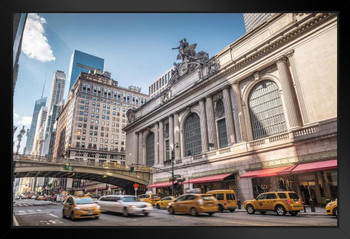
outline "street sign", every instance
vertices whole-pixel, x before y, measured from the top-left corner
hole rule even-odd
[[[133,185],[134,189],[136,189],[137,191],[137,189],[139,186],[140,185],[136,183]]]
[[[74,167],[70,165],[64,165],[63,168],[63,170],[68,171],[72,171],[73,172],[74,171]]]
[[[174,174],[174,178],[180,178],[182,176],[179,174]]]

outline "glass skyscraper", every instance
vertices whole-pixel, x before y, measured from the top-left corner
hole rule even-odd
[[[29,154],[33,146],[34,139],[35,135],[38,118],[39,113],[42,107],[46,105],[47,97],[45,97],[36,101],[35,104],[33,113],[32,120],[26,143],[25,154]]]
[[[69,85],[69,92],[77,79],[81,71],[87,73],[91,70],[93,70],[97,69],[103,71],[104,69],[104,59],[76,50],[74,50],[73,54],[72,54],[69,68],[68,79],[70,80]]]

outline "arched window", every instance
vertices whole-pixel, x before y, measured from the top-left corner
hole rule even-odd
[[[219,146],[220,148],[225,147],[228,145],[227,131],[226,128],[226,122],[224,117],[225,115],[224,105],[222,99],[218,99],[216,102],[215,112],[215,116],[217,121],[217,125],[219,140]]]
[[[191,113],[186,120],[184,127],[185,150],[185,156],[201,154],[202,150],[201,142],[200,121],[200,120],[199,116],[195,113]]]
[[[149,133],[147,137],[146,138],[146,166],[153,166],[154,164],[154,144],[155,140],[154,133]]]
[[[273,81],[265,80],[255,85],[249,94],[248,101],[249,110],[253,139],[257,139],[280,133],[287,131],[286,122],[282,105],[282,101],[280,95],[278,86]]]

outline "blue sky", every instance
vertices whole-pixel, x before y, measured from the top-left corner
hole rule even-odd
[[[148,86],[176,62],[177,51],[170,49],[178,46],[180,40],[186,38],[190,44],[197,43],[197,51],[207,51],[211,57],[245,34],[243,15],[238,13],[142,13],[40,13],[29,15],[22,44],[22,51],[19,62],[19,71],[13,100],[14,112],[14,125],[21,129],[23,125],[29,129],[35,101],[41,97],[44,83],[46,81],[43,95],[49,98],[52,80],[55,70],[63,70],[67,77],[71,54],[76,49],[103,58],[105,63],[105,70],[111,72],[113,79],[118,81],[120,86],[127,87],[131,85],[140,86],[142,92],[148,94]],[[23,137],[20,152],[22,152],[27,138]],[[65,97],[67,96],[69,82],[67,78]]]

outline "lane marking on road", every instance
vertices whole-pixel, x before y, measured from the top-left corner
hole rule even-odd
[[[13,221],[15,226],[19,226],[19,224],[17,220],[16,219],[15,215],[13,215]]]
[[[61,218],[53,214],[48,214],[51,216],[57,218]]]

